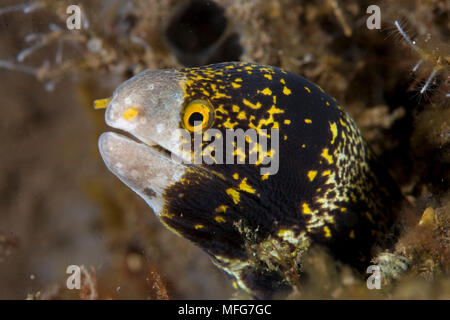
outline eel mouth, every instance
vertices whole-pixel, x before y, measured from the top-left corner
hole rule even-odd
[[[144,139],[140,137],[123,130],[113,128],[114,130],[112,132],[122,136],[135,142],[136,143],[145,145],[157,152],[162,156],[171,159],[176,156],[175,155],[165,148],[152,140],[148,138]]]
[[[121,130],[115,130],[113,131],[108,131],[101,134],[98,143],[100,154],[107,165],[111,165],[114,162],[122,160],[126,160],[126,162],[131,162],[133,156],[143,157],[143,153],[169,161],[173,161],[172,157],[174,157],[172,153],[160,145],[147,139],[144,140],[129,133]]]
[[[144,139],[137,136],[133,135],[125,130],[123,130],[113,127],[109,127],[115,130],[111,132],[119,135],[124,137],[122,138],[127,138],[137,143],[143,144],[161,153],[163,156],[170,157],[171,152],[166,149],[160,145],[150,139]],[[98,110],[103,109],[107,109],[113,98],[106,98],[102,99],[98,99],[94,101],[93,106],[94,104],[94,109]],[[99,148],[101,153],[103,148]],[[98,146],[101,146],[100,142]],[[104,132],[109,133],[110,131]]]
[[[166,159],[172,159],[177,157],[171,152],[157,143],[152,140],[148,138],[142,138],[120,129],[114,128],[109,128],[113,131],[107,131],[102,134],[100,138],[105,134],[114,134],[121,137],[123,139],[128,140],[133,143],[145,146],[154,152],[158,153],[161,157],[165,157]],[[100,148],[101,145],[99,141],[99,149],[102,154],[102,148]],[[103,158],[103,153],[102,156]]]
[[[175,183],[179,182],[186,171],[186,166],[176,162],[170,152],[157,144],[153,144],[147,140],[143,141],[136,137],[130,137],[124,134],[109,131],[102,134],[99,139],[98,145],[101,156],[108,169],[130,188],[144,199],[157,215],[161,214],[164,203],[163,196],[167,188]]]

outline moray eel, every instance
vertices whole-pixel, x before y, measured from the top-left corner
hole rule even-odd
[[[175,70],[147,70],[131,78],[116,89],[107,107],[105,119],[109,126],[127,132],[132,138],[113,132],[103,133],[99,140],[99,148],[105,164],[115,175],[145,200],[159,218],[169,229],[191,241],[206,251],[216,265],[232,278],[234,287],[242,289],[254,298],[272,298],[285,296],[297,282],[302,270],[302,259],[312,245],[324,247],[333,257],[364,273],[376,248],[385,245],[392,232],[393,220],[392,208],[401,194],[387,171],[378,164],[351,117],[335,99],[305,78],[275,67],[251,63],[235,62]],[[209,163],[192,161],[199,153],[206,154],[215,138],[224,138],[227,130],[252,129],[259,134],[257,138],[245,137],[245,144],[233,142],[232,157],[235,162],[222,164],[215,157],[227,151],[225,145],[210,154]],[[207,133],[209,129],[215,129],[215,137],[204,136],[200,141],[201,148],[196,150],[180,147],[194,141],[195,133]],[[279,165],[273,172],[263,173],[270,163],[266,159],[278,161]],[[259,153],[256,162],[247,161],[253,153]],[[181,134],[182,129],[190,133],[187,138]],[[272,148],[276,138],[279,148]],[[261,147],[266,138],[268,148]]]

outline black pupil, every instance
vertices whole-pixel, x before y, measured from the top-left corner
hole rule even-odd
[[[189,122],[190,126],[194,126],[202,123],[203,121],[203,116],[202,114],[198,112],[195,112],[191,114],[189,118]]]

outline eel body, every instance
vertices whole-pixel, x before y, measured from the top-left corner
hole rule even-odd
[[[301,76],[274,67],[250,63],[235,62],[175,70],[147,70],[131,78],[116,89],[106,111],[105,118],[109,126],[127,132],[132,138],[113,132],[103,133],[99,140],[99,149],[108,168],[121,180],[144,199],[162,222],[171,230],[193,242],[209,254],[213,262],[232,278],[233,284],[256,298],[280,297],[289,292],[295,283],[295,274],[301,274],[301,261],[309,247],[317,245],[325,248],[338,260],[362,271],[369,265],[375,247],[384,245],[393,227],[393,207],[400,197],[400,192],[387,171],[378,164],[351,117],[338,102],[319,87]],[[226,139],[229,132],[239,133],[231,143]],[[238,141],[244,132],[244,141]]]

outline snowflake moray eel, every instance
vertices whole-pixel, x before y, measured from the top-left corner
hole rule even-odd
[[[105,100],[108,104],[105,119],[108,126],[128,132],[133,138],[112,132],[103,133],[99,140],[99,150],[108,168],[121,180],[144,199],[163,223],[171,230],[195,243],[207,253],[215,264],[232,278],[233,284],[255,298],[281,297],[289,293],[296,280],[288,274],[301,274],[301,262],[311,245],[322,246],[335,258],[364,273],[376,248],[385,245],[393,227],[393,207],[401,196],[396,184],[385,169],[379,165],[352,119],[339,103],[318,86],[300,76],[275,67],[243,62],[231,62],[177,70],[147,70],[126,81],[116,89],[111,99]],[[279,150],[262,151],[263,157],[278,158],[279,166],[277,174],[261,174],[262,161],[241,164],[191,163],[176,161],[170,154],[189,161],[200,151],[179,152],[186,139],[176,132],[183,128],[191,133],[213,129],[224,137],[229,129],[253,129],[271,142],[271,130],[278,129]],[[233,157],[246,160],[254,152],[265,150],[247,136],[245,146],[234,143]],[[201,143],[200,152],[204,153],[213,139],[206,137]]]

